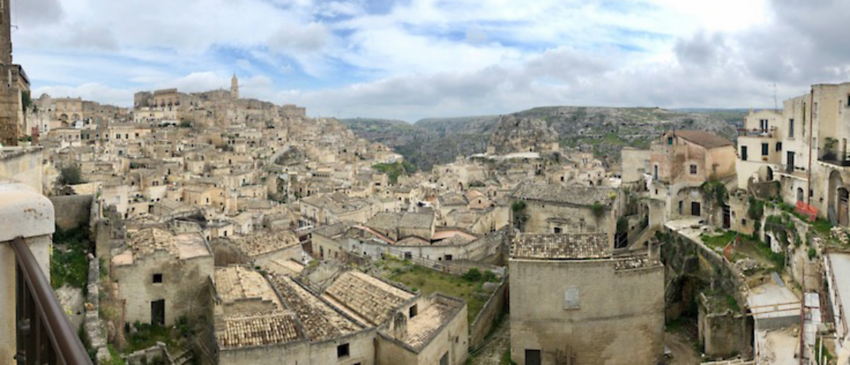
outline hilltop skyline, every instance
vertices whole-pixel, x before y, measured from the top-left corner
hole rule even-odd
[[[174,87],[189,92],[229,87],[230,75],[237,73],[245,97],[306,106],[313,116],[376,117],[414,121],[421,118],[508,113],[543,105],[574,105],[732,108],[773,107],[775,82],[779,101],[808,90],[811,83],[838,82],[850,76],[844,39],[829,34],[846,34],[850,26],[839,18],[850,6],[836,2],[812,6],[788,1],[716,2],[704,5],[663,0],[615,2],[603,1],[538,1],[531,7],[523,2],[501,1],[486,8],[473,1],[446,3],[422,0],[376,1],[257,0],[202,2],[111,2],[100,0],[37,0],[12,3],[14,61],[27,65],[35,97],[46,92],[56,97],[73,96],[129,107],[134,91]]]

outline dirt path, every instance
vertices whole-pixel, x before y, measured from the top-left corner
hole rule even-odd
[[[667,363],[667,365],[689,365],[700,364],[701,362],[700,356],[694,348],[693,341],[683,331],[665,332],[665,345],[671,350],[673,357]]]
[[[509,314],[505,316],[493,334],[485,340],[486,344],[478,351],[474,355],[470,364],[475,365],[500,365],[502,356],[507,352],[510,346],[510,321]]]

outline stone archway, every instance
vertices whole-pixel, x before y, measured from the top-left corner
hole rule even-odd
[[[759,168],[758,173],[758,177],[759,181],[763,182],[768,181],[773,181],[774,177],[773,171],[771,167],[767,166],[763,166]]]

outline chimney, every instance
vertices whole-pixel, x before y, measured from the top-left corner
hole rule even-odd
[[[401,310],[395,313],[393,320],[393,337],[400,341],[405,341],[407,336],[407,317]]]

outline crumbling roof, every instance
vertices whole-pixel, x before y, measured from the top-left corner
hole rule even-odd
[[[294,314],[290,312],[276,311],[275,312],[263,313],[240,314],[223,318],[224,328],[217,330],[217,337],[221,348],[236,348],[271,345],[285,343],[303,339],[303,335],[299,329]]]
[[[205,243],[203,237],[195,233],[188,233],[175,235],[170,232],[159,228],[144,228],[131,234],[128,240],[128,250],[121,254],[117,255],[113,258],[113,263],[120,265],[131,264],[138,258],[144,257],[152,254],[158,251],[165,251],[180,259],[188,259],[203,256],[207,256],[211,255],[208,247]]]
[[[546,184],[542,185],[527,183],[523,183],[510,195],[515,199],[574,204],[575,205],[590,206],[596,203],[607,205],[613,200],[611,197],[616,195],[616,189],[604,187],[589,187],[577,185],[571,185],[567,186]]]
[[[712,133],[701,131],[674,131],[672,135],[678,136],[695,144],[705,147],[706,149],[710,149],[727,146],[733,146],[732,142],[725,139]]]
[[[443,323],[447,321],[455,309],[447,303],[440,301],[436,301],[423,311],[417,314],[414,318],[410,319],[407,328],[407,337],[404,342],[417,349],[421,349],[436,333],[441,327]]]
[[[223,268],[216,268],[214,275],[216,291],[221,299],[225,304],[230,304],[240,300],[258,299],[278,309],[282,308],[280,303],[274,291],[264,277],[259,273],[250,269],[238,266]]]
[[[399,213],[394,213],[382,212],[377,214],[371,218],[367,221],[366,226],[382,231],[394,231],[398,228],[399,224],[402,219],[402,215]]]
[[[337,307],[368,325],[377,326],[389,320],[396,309],[408,300],[414,297],[414,295],[366,274],[352,270],[344,273],[325,290],[323,296]]]
[[[404,213],[404,214],[398,224],[399,227],[408,228],[430,228],[433,223],[434,217],[434,213]]]
[[[250,257],[266,254],[272,252],[289,248],[300,244],[299,240],[295,233],[289,230],[284,230],[275,232],[257,232],[249,236],[241,237],[233,239],[233,243],[243,252]]]
[[[329,225],[325,225],[315,228],[311,233],[315,235],[319,235],[330,238],[336,237],[343,234],[350,228],[352,224],[347,222],[339,222],[334,224]]]
[[[313,341],[320,341],[344,335],[362,329],[360,326],[337,312],[324,302],[302,287],[290,278],[282,276],[272,276],[271,281],[289,308],[294,311],[303,325],[307,337]]]
[[[611,253],[609,248],[608,235],[604,233],[594,234],[521,234],[513,240],[511,250],[511,258],[548,259],[597,259],[610,257]]]
[[[463,194],[455,193],[449,193],[438,196],[438,198],[441,205],[445,206],[462,205],[467,205],[468,202],[466,198]]]

